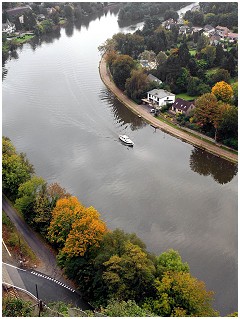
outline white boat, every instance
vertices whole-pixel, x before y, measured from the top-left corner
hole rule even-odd
[[[124,143],[129,146],[133,146],[134,144],[134,142],[126,135],[119,135],[119,139]]]

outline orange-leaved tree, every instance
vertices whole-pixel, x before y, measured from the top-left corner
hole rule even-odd
[[[231,101],[233,97],[233,90],[231,86],[227,83],[224,81],[219,81],[221,82],[217,82],[212,88],[212,92],[217,98],[217,99],[227,103],[231,102]]]
[[[52,212],[52,219],[48,231],[48,238],[50,242],[54,244],[59,248],[63,248],[67,238],[72,228],[72,225],[76,219],[76,215],[80,214],[84,210],[84,206],[79,202],[77,198],[72,196],[73,197],[62,198],[58,200],[55,207]]]
[[[100,215],[94,207],[84,208],[84,210],[79,214],[77,214],[76,218],[72,225],[72,228],[68,236],[64,247],[61,251],[69,257],[83,256],[89,249],[99,247],[99,244],[102,239],[103,235],[107,232],[107,228],[105,223],[100,219]]]

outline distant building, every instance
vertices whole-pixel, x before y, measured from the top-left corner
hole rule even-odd
[[[178,98],[177,98],[173,104],[172,103],[171,109],[174,113],[188,115],[192,109],[193,110],[195,108],[195,104],[194,106],[193,102],[182,100],[184,99]]]
[[[13,22],[15,18],[20,16],[24,14],[25,13],[32,11],[31,7],[29,6],[20,6],[18,7],[17,7],[10,9],[5,10],[10,21]]]
[[[174,103],[175,99],[175,95],[172,93],[162,89],[154,89],[148,92],[147,93],[147,99],[150,103],[159,107],[160,107],[169,103]]]
[[[2,23],[2,32],[8,34],[14,33],[16,30],[15,24],[10,22],[7,18],[7,20],[6,23]]]
[[[151,74],[149,74],[147,78],[152,82],[156,82],[158,85],[162,84],[162,81],[156,77]]]
[[[237,41],[238,39],[238,35],[239,34],[230,32],[224,37],[228,39],[229,39],[230,42]]]
[[[227,27],[218,26],[215,28],[219,35],[222,37],[226,36],[230,31]]]
[[[191,28],[185,25],[181,26],[180,26],[179,30],[179,34],[186,34],[191,33]]]

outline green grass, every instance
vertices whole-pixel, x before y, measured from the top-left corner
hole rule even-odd
[[[188,101],[191,100],[189,101],[194,100],[197,98],[199,97],[197,96],[189,96],[188,94],[184,93],[179,93],[181,94],[177,94],[176,97],[177,98],[181,98]]]
[[[15,38],[16,43],[18,44],[22,44],[28,41],[34,37],[34,35],[26,35],[22,37],[19,37]]]

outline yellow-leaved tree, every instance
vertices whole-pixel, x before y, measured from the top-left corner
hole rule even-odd
[[[105,223],[100,219],[100,215],[94,207],[84,208],[84,210],[79,214],[77,214],[77,217],[73,223],[72,228],[66,240],[65,245],[61,252],[65,253],[69,257],[83,256],[87,251],[93,247],[95,248],[99,246],[99,244],[102,239],[103,235],[107,232],[107,228]]]
[[[48,238],[51,243],[56,245],[59,248],[63,248],[67,238],[72,228],[74,221],[76,220],[76,216],[80,214],[84,210],[84,206],[80,203],[76,197],[70,196],[72,197],[63,198],[58,200],[55,207],[52,212],[52,217],[50,225],[48,231]]]
[[[231,102],[231,101],[233,97],[233,90],[231,86],[227,83],[224,81],[219,81],[221,82],[217,82],[212,88],[212,92],[217,98],[217,99],[227,103]]]

